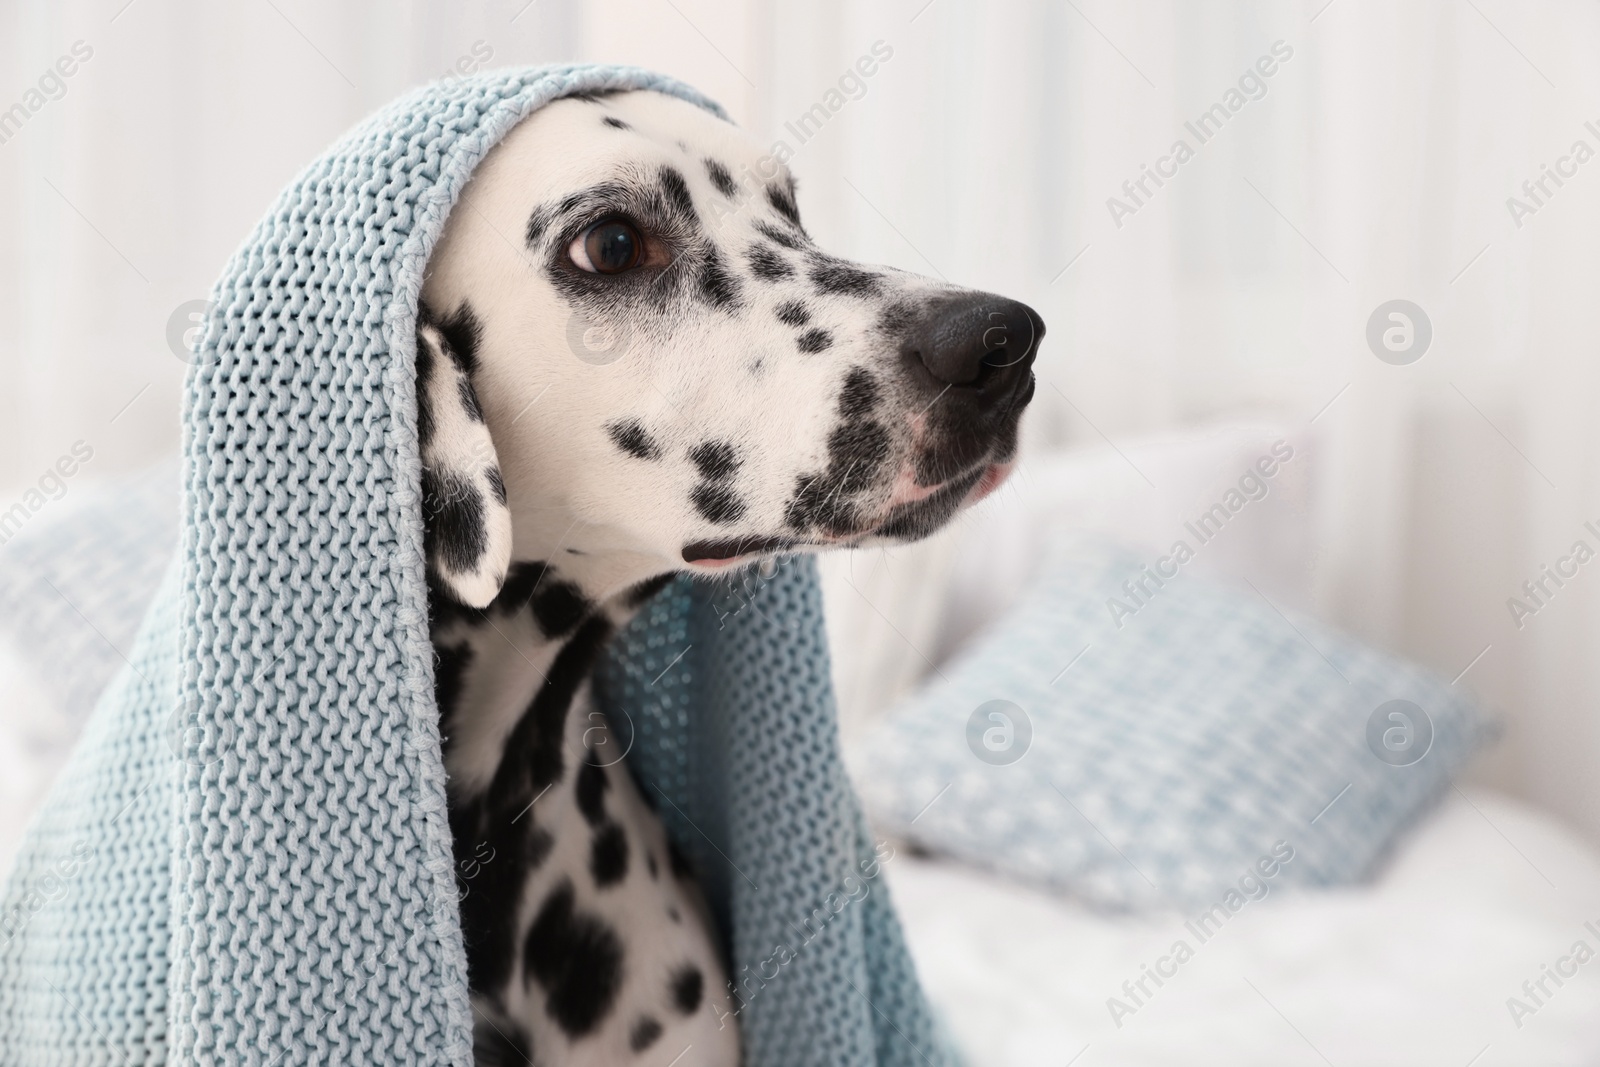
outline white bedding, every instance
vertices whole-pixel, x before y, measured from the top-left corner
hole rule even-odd
[[[1579,940],[1600,951],[1600,856],[1549,818],[1496,793],[1452,793],[1403,844],[1377,883],[1363,888],[1296,895],[1276,893],[1248,905],[1203,943],[1184,926],[1184,916],[1118,920],[952,863],[900,856],[888,865],[890,884],[924,982],[974,1067],[1149,1067],[1175,1065],[1395,1067],[1553,1067],[1600,1064],[1600,958],[1560,965],[1578,972],[1559,986],[1547,977],[1539,1005],[1522,989],[1571,953]],[[1180,938],[1194,951],[1159,988],[1147,977],[1139,1006],[1121,987],[1166,955]],[[1135,1010],[1115,1025],[1107,1001],[1115,995]],[[1514,1021],[1507,1000],[1513,996],[1533,1010]]]

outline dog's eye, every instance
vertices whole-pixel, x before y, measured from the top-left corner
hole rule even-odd
[[[586,271],[604,274],[620,273],[638,265],[642,257],[644,242],[637,230],[626,221],[614,219],[596,224],[574,240],[569,249],[569,255],[575,265]]]

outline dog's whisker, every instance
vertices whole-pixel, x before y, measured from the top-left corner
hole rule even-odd
[[[514,424],[549,391],[553,383],[547,383],[544,388],[517,413],[510,421]]]

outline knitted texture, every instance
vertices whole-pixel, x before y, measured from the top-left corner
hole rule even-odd
[[[653,88],[717,109],[679,82],[629,68],[575,66],[494,72],[418,91],[362,123],[293,182],[226,268],[185,395],[180,549],[120,673],[94,709],[81,743],[32,828],[0,901],[0,1063],[18,1064],[226,1063],[230,1064],[471,1063],[471,1015],[456,901],[428,633],[414,386],[414,324],[424,264],[474,166],[511,127],[545,102],[580,91]],[[674,835],[701,859],[735,970],[760,968],[740,1017],[751,1065],[950,1063],[912,972],[840,761],[814,568],[793,562],[761,590],[760,611],[722,612],[715,592],[680,579],[620,637],[606,673],[617,720],[637,723],[630,763],[657,798]],[[793,946],[782,964],[771,963],[777,938]]]

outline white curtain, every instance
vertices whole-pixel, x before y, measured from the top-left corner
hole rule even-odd
[[[135,467],[175,447],[176,388],[184,368],[165,340],[173,310],[204,293],[229,253],[292,173],[356,118],[408,86],[465,65],[589,58],[641,63],[673,72],[717,96],[762,142],[786,141],[811,231],[838,250],[1014,295],[1037,306],[1049,324],[1029,449],[1137,438],[1223,419],[1262,418],[1318,428],[1316,607],[1356,633],[1419,658],[1477,691],[1508,720],[1507,737],[1476,773],[1547,806],[1600,841],[1600,561],[1583,567],[1517,627],[1506,603],[1581,538],[1600,550],[1600,501],[1596,292],[1600,292],[1600,159],[1562,164],[1578,140],[1600,149],[1600,11],[1576,2],[1313,0],[1303,5],[1085,0],[911,0],[879,4],[745,0],[541,0],[451,5],[115,0],[69,8],[36,0],[0,7],[0,110],[20,101],[79,40],[94,51],[0,146],[0,485],[19,489],[81,438],[95,445],[94,474]],[[1433,324],[1431,349],[1412,365],[1381,363],[1364,339],[1369,315],[1392,298],[1420,304]],[[1203,142],[1186,128],[1233,91],[1241,105]],[[1570,172],[1531,201],[1521,188],[1547,166]],[[797,137],[797,120],[822,102],[829,116]],[[1181,165],[1161,162],[1181,137],[1194,151]],[[1149,165],[1172,175],[1129,196]],[[1514,221],[1508,196],[1537,208]]]

